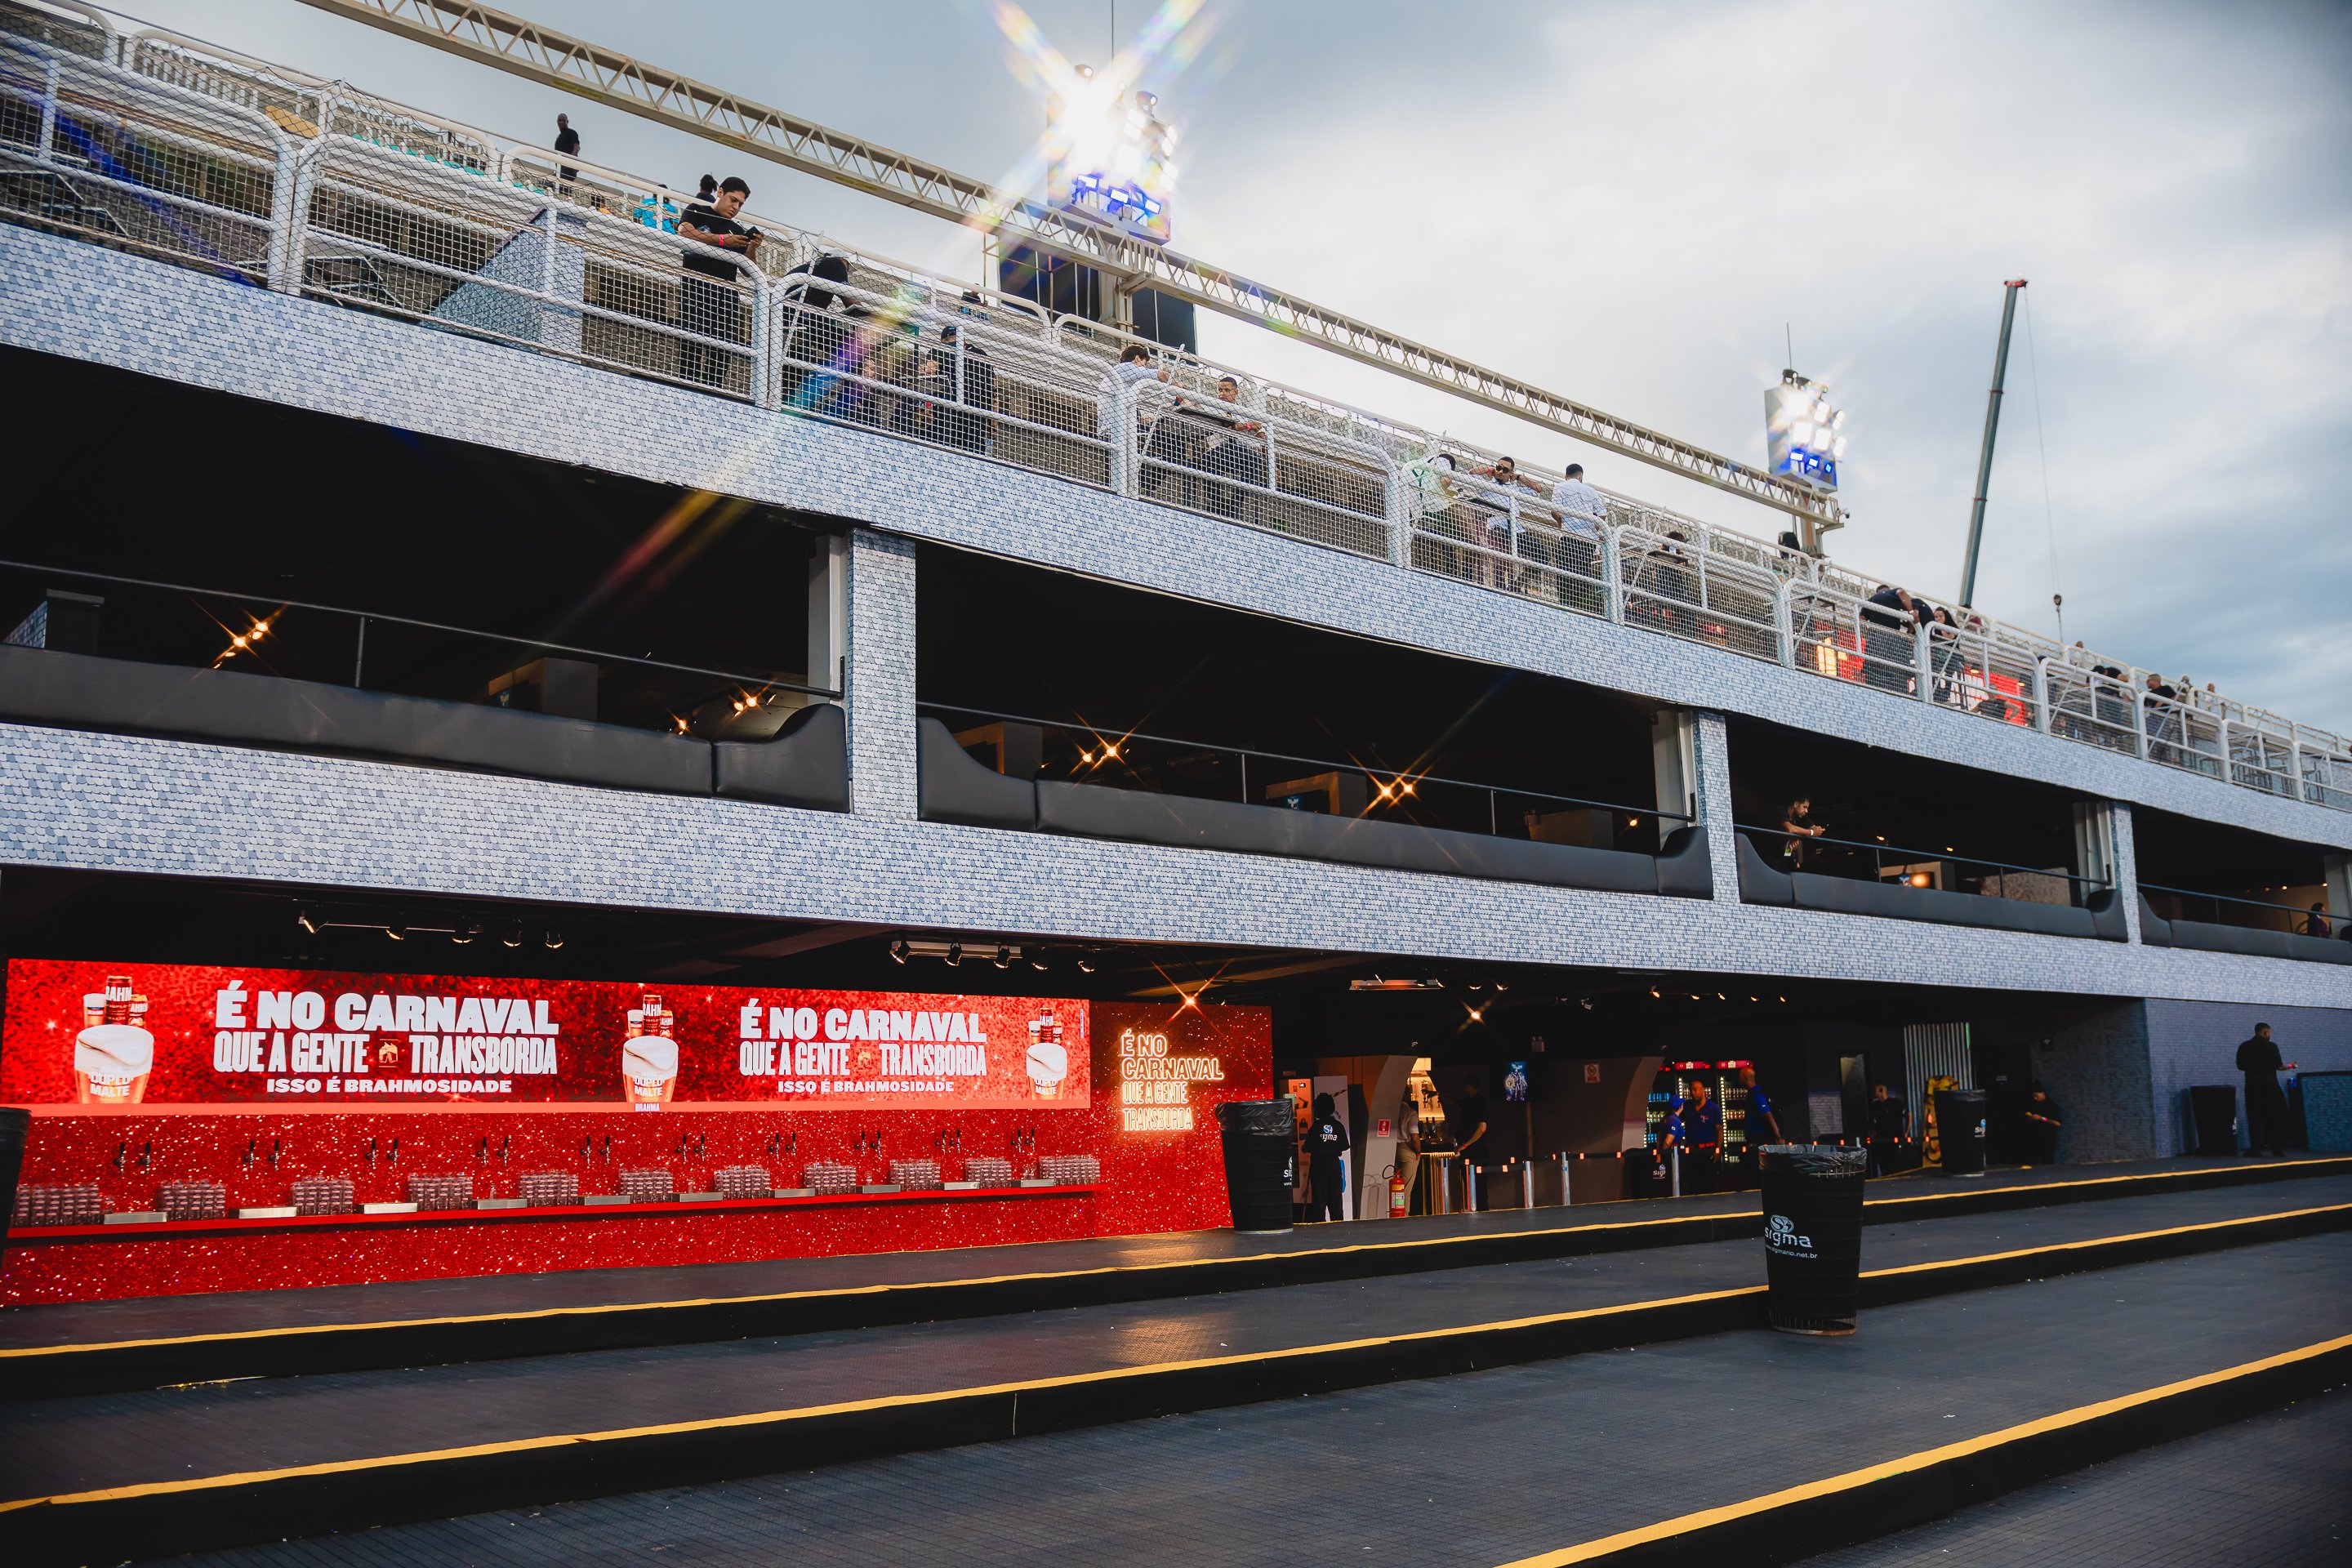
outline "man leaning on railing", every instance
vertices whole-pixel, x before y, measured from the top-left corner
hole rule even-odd
[[[1607,613],[1600,584],[1601,530],[1607,520],[1606,498],[1585,481],[1582,465],[1570,463],[1549,496],[1560,531],[1558,564],[1566,576],[1560,601],[1581,613],[1599,615]]]
[[[751,265],[698,249],[683,251],[680,263],[689,275],[681,279],[680,326],[697,338],[738,344],[746,341],[735,279]],[[749,257],[754,254],[763,236],[734,221],[751,193],[747,182],[732,175],[720,184],[709,202],[691,204],[678,218],[678,236],[716,249]],[[679,374],[682,380],[712,386],[724,385],[729,354],[702,342],[689,340],[679,344]]]

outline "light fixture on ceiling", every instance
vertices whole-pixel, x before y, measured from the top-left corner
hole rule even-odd
[[[544,931],[542,940],[544,947],[551,951],[561,949],[564,943],[564,937],[561,931],[551,926]]]
[[[951,943],[944,955],[944,962],[950,968],[960,967],[963,952],[961,943]]]
[[[1001,945],[996,951],[993,961],[995,967],[1001,971],[1007,970],[1011,967],[1013,957],[1013,950],[1008,946]]]
[[[504,927],[500,934],[500,940],[503,945],[509,949],[518,949],[522,945],[524,935],[523,929],[520,921],[509,921]]]
[[[483,934],[483,927],[479,921],[461,922],[451,931],[451,938],[454,945],[468,945]]]
[[[904,966],[908,962],[911,950],[909,944],[902,939],[891,942],[887,950],[889,958],[896,963]]]
[[[298,925],[306,934],[316,935],[320,931],[321,923],[315,911],[307,907],[299,907],[296,917]]]
[[[1090,952],[1080,954],[1077,962],[1077,967],[1082,973],[1091,974],[1096,972],[1097,961],[1096,955]]]
[[[396,942],[405,941],[407,933],[407,926],[404,916],[395,915],[388,920],[383,927],[386,937]]]

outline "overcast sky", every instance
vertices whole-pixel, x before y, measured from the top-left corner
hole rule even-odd
[[[1800,371],[1828,381],[1852,431],[1838,560],[1942,599],[1956,595],[2004,278],[2029,278],[2033,358],[2015,343],[1977,599],[1990,613],[2052,634],[2053,576],[2066,595],[2066,636],[2344,733],[2352,721],[2352,5],[2313,5],[1405,4],[1381,0],[1210,0],[1215,34],[1187,68],[1147,73],[1184,137],[1178,248],[1731,456],[1762,460],[1762,387],[1779,376],[1786,323]],[[810,117],[993,180],[1021,163],[1043,122],[990,5],[950,0],[501,0],[506,8]],[[136,16],[544,144],[565,109],[594,161],[687,184],[704,171],[749,178],[756,211],[971,278],[978,246],[963,232],[283,0],[136,0]],[[1768,535],[1773,514],[1237,324],[1203,317],[1207,354],[1554,465],[1578,459],[1607,487]],[[1029,0],[1030,14],[1071,58],[1098,63],[1145,23],[1143,0]]]

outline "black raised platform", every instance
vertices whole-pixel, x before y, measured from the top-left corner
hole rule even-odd
[[[1356,1401],[1388,1397],[1373,1385],[1735,1330],[1757,1316],[1760,1256],[1739,1241],[1594,1259],[1559,1260],[1160,1303],[718,1345],[698,1345],[44,1401],[0,1411],[0,1465],[13,1500],[54,1499],[10,1511],[28,1563],[100,1558],[784,1469],[1022,1435],[1024,1438],[1159,1413],[1222,1407],[1351,1387]],[[1870,1233],[1864,1343],[1875,1343],[1895,1301],[2223,1248],[2231,1258],[2170,1262],[2166,1268],[2227,1269],[2251,1290],[2223,1331],[2200,1331],[2200,1358],[2301,1304],[2300,1333],[2352,1313],[2340,1285],[2352,1238],[2307,1233],[2352,1225],[2352,1175],[2290,1188],[2172,1191],[2104,1204],[1894,1224]],[[1796,1407],[1837,1409],[1839,1420],[1802,1429],[1846,1435],[1898,1414],[1941,1441],[1966,1431],[1932,1424],[1953,1393],[1952,1357],[1967,1360],[1972,1419],[2001,1393],[1975,1373],[1990,1330],[2002,1354],[2030,1348],[2088,1385],[2157,1354],[2112,1306],[2133,1292],[2102,1285],[2066,1353],[2031,1322],[2032,1303],[1962,1315],[1937,1352],[1906,1363],[1921,1392],[1883,1383],[1868,1413],[1817,1391]],[[1560,1438],[1651,1434],[1695,1413],[1723,1416],[1758,1440],[1719,1454],[1710,1483],[1784,1460],[1791,1445],[1758,1426],[1720,1377],[1696,1404],[1646,1369],[1635,1397],[1563,1417]],[[1412,1432],[1467,1412],[1463,1395],[1422,1393]],[[1580,1366],[1577,1388],[1615,1384],[1643,1363],[1609,1357]],[[1750,1352],[1767,1364],[1810,1352],[1759,1333]],[[2048,1401],[2065,1380],[2042,1377],[2030,1397]],[[1176,1478],[1147,1465],[1146,1491]],[[2291,1253],[2285,1270],[2259,1260]]]

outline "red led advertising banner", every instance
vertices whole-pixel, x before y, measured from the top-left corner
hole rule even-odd
[[[5,1020],[0,1023],[0,1101],[60,1113],[189,1110],[630,1106],[643,1110],[786,1105],[822,1110],[1084,1110],[1089,1102],[1088,1004],[1075,1000],[373,974],[17,959],[7,962]]]

